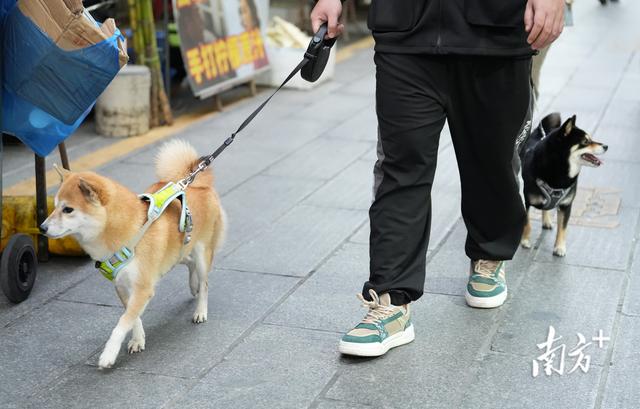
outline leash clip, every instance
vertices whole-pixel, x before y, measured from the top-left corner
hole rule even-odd
[[[197,175],[199,173],[206,169],[208,166],[205,159],[199,163],[197,168],[193,171],[186,177],[177,182],[176,183],[176,184],[180,190],[186,190],[186,189],[193,181]]]

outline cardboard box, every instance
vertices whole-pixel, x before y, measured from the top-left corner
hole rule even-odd
[[[100,27],[89,14],[85,12],[81,0],[19,0],[18,5],[20,11],[45,33],[59,48],[68,51],[85,48],[108,39],[115,31],[115,22],[110,18]],[[121,67],[127,63],[128,56],[122,43],[118,40],[119,50],[119,59]]]

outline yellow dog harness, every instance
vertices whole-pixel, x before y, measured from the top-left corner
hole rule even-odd
[[[135,255],[135,248],[153,222],[160,217],[173,200],[177,199],[181,201],[181,212],[178,230],[182,233],[186,233],[184,243],[187,244],[191,238],[190,233],[192,230],[193,224],[191,214],[187,205],[186,192],[178,185],[172,182],[170,182],[155,193],[147,193],[139,195],[141,199],[149,202],[149,206],[146,221],[139,232],[134,237],[129,244],[122,247],[111,256],[105,260],[97,261],[95,265],[104,277],[111,281],[115,279],[118,273],[132,260]]]

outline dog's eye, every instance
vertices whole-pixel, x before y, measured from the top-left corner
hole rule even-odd
[[[68,214],[73,212],[74,210],[73,208],[69,207],[65,207],[62,209],[63,213],[64,213]]]

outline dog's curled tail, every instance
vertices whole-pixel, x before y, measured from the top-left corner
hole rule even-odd
[[[156,173],[160,181],[167,182],[171,181],[176,182],[189,175],[190,172],[197,168],[197,166],[201,159],[192,145],[181,139],[173,139],[163,144],[157,154],[155,159]],[[210,167],[197,175],[191,186],[194,187],[210,187],[213,182],[213,175]]]

